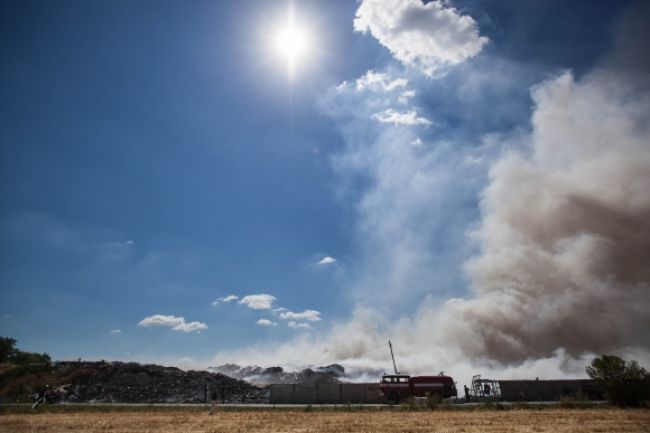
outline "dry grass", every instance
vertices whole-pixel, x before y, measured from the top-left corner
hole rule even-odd
[[[114,413],[58,413],[8,414],[0,415],[0,432],[42,432],[61,433],[65,432],[162,433],[180,432],[197,433],[299,432],[303,433],[312,432],[462,432],[466,433],[481,432],[517,433],[532,432],[650,432],[650,410],[632,410],[600,409],[586,410],[550,409],[546,410],[473,411],[391,412],[364,411],[347,413],[337,412],[273,411],[234,411],[220,412],[212,416],[205,412],[172,411],[158,412],[147,412],[129,411]]]

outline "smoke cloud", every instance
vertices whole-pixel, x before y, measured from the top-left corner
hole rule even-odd
[[[650,110],[650,94],[635,94],[635,88],[610,71],[600,70],[578,81],[568,72],[537,87],[532,93],[536,106],[533,116],[532,152],[530,156],[514,153],[509,154],[495,164],[490,173],[490,183],[482,198],[483,219],[480,228],[473,234],[481,246],[481,254],[466,265],[476,293],[476,299],[455,304],[454,308],[467,324],[467,334],[479,337],[466,345],[467,337],[458,339],[466,353],[509,362],[544,356],[561,347],[574,356],[588,350],[601,352],[631,345],[648,345],[646,329],[650,329],[650,265],[650,138],[647,121]]]
[[[363,378],[364,368],[391,368],[385,341],[391,336],[397,343],[398,368],[411,373],[431,373],[433,368],[467,379],[478,370],[487,375],[502,375],[506,367],[508,378],[530,377],[553,378],[584,376],[584,367],[595,353],[612,353],[632,357],[647,365],[650,361],[650,155],[650,68],[643,50],[650,38],[645,23],[650,15],[650,6],[631,11],[619,24],[612,52],[591,72],[578,78],[566,70],[530,89],[533,101],[530,133],[521,140],[522,146],[486,146],[500,137],[486,136],[480,149],[496,149],[496,156],[477,153],[477,149],[451,142],[438,142],[433,146],[410,146],[411,141],[420,141],[418,126],[394,126],[372,122],[371,114],[396,106],[398,98],[379,86],[375,92],[342,84],[325,97],[326,112],[336,120],[352,117],[343,128],[347,148],[333,161],[344,188],[356,181],[368,186],[357,198],[359,260],[349,288],[359,305],[350,319],[338,321],[327,335],[305,335],[274,348],[259,346],[232,353],[220,353],[213,362],[301,365],[340,362]],[[446,293],[432,290],[433,283],[449,263],[439,250],[452,243],[464,243],[477,250],[463,266],[469,285],[463,297],[444,300]],[[450,206],[449,186],[459,181],[454,200],[471,195],[472,168],[476,162],[489,164],[488,181],[480,194],[480,213],[474,222],[457,206]],[[395,320],[384,307],[412,297],[424,298],[416,312]]]

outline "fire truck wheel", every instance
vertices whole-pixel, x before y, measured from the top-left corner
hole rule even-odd
[[[398,404],[399,402],[399,393],[395,391],[393,391],[389,393],[388,398],[393,404]]]

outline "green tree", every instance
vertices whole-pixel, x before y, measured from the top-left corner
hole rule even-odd
[[[0,337],[0,363],[5,363],[9,361],[10,356],[14,353],[15,349],[16,340],[11,338]]]
[[[593,360],[590,366],[585,367],[587,374],[601,386],[607,396],[610,403],[621,406],[626,406],[637,407],[650,398],[650,374],[635,361],[628,362],[616,356],[606,355],[602,355]]]
[[[9,363],[17,365],[43,365],[52,363],[49,355],[44,353],[42,354],[32,352],[28,352],[17,349],[15,345],[17,341],[14,338],[0,337],[0,363]]]

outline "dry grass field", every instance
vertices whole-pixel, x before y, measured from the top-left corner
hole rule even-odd
[[[425,412],[373,411],[343,412],[327,411],[306,412],[297,410],[285,411],[262,410],[258,411],[226,411],[210,415],[206,412],[170,411],[149,412],[137,411],[111,412],[0,414],[0,432],[42,432],[61,433],[65,432],[158,433],[199,433],[298,432],[383,432],[387,433],[404,432],[496,432],[500,433],[549,432],[650,432],[650,410],[584,409],[547,409],[543,410],[516,410],[498,411],[476,410],[442,410]]]

